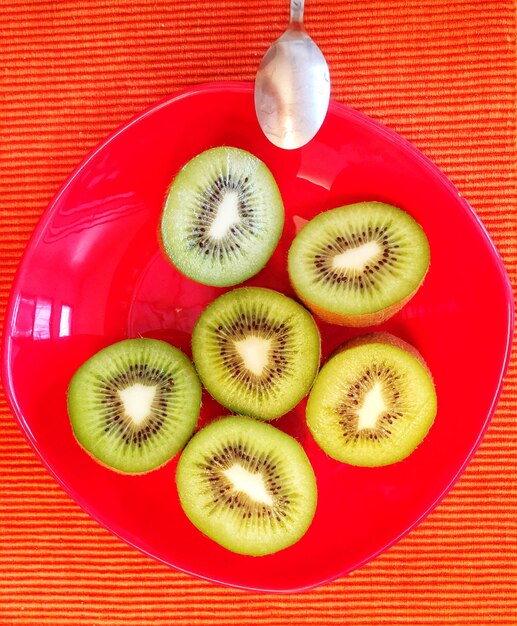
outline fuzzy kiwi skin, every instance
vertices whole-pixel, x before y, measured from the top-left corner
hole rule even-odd
[[[322,433],[318,424],[310,415],[314,416],[314,400],[310,395],[307,407],[307,423],[310,431],[317,443],[329,456],[338,461],[353,465],[367,467],[378,467],[393,464],[402,461],[412,454],[425,438],[433,424],[436,416],[437,404],[436,392],[432,374],[425,360],[420,353],[414,346],[390,333],[386,332],[374,332],[349,339],[335,349],[329,356],[320,373],[322,372],[325,366],[342,353],[359,347],[377,344],[386,344],[404,352],[417,361],[419,365],[425,370],[429,382],[424,383],[432,388],[432,394],[426,400],[432,403],[433,409],[423,424],[418,425],[420,436],[412,441],[412,446],[408,448],[402,447],[388,459],[385,458],[372,460],[359,459],[355,456],[350,457],[335,448],[330,449],[323,442],[324,434]],[[313,389],[314,391],[319,380],[317,380]]]
[[[379,325],[383,323],[389,319],[402,309],[414,296],[420,288],[424,280],[425,274],[417,288],[401,300],[388,307],[373,313],[369,313],[360,315],[345,315],[330,311],[309,300],[300,293],[292,281],[291,285],[297,296],[314,314],[317,317],[326,323],[343,326],[360,328]]]
[[[409,353],[420,362],[432,378],[432,374],[426,362],[418,350],[411,344],[388,332],[382,331],[378,331],[354,337],[349,339],[335,349],[327,360],[347,349],[371,343],[383,343],[397,347]]]

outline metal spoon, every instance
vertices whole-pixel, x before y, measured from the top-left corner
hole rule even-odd
[[[290,0],[290,23],[288,29],[271,46],[261,61],[255,80],[255,107],[259,123],[264,133],[273,144],[284,149],[293,149],[301,147],[310,141],[321,127],[327,113],[330,97],[330,82],[328,66],[322,52],[306,32],[303,25],[304,0]]]

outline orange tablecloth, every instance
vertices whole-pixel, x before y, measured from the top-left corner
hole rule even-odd
[[[122,543],[92,521],[56,484],[35,458],[2,397],[0,401],[0,624],[105,625],[332,624],[497,624],[517,624],[517,362],[513,359],[497,412],[481,446],[462,478],[442,503],[417,529],[378,559],[345,578],[305,594],[282,596],[250,594],[204,583],[160,565]],[[221,79],[252,80],[261,55],[287,23],[287,0],[198,0],[194,3],[176,0],[10,0],[1,0],[0,41],[0,235],[1,239],[0,310],[2,317],[15,269],[32,230],[59,185],[82,157],[113,129],[147,105],[187,85]],[[513,282],[517,285],[516,18],[513,0],[308,0],[305,24],[329,60],[334,98],[361,110],[401,133],[443,168],[480,215],[501,252]]]

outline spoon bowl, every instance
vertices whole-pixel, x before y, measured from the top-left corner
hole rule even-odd
[[[291,0],[290,26],[271,46],[260,63],[255,82],[255,107],[260,127],[269,140],[276,146],[286,149],[296,149],[306,144],[316,135],[326,116],[330,99],[330,82],[328,65],[321,51],[305,30],[303,26],[303,16],[304,4],[303,0]]]

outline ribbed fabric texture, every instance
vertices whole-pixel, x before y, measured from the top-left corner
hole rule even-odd
[[[485,439],[464,475],[437,509],[417,529],[382,556],[344,579],[304,594],[277,596],[245,593],[202,582],[158,564],[111,536],[78,508],[45,471],[25,441],[2,396],[0,403],[0,625],[141,626],[252,624],[273,626],[296,625],[396,625],[400,624],[517,625],[517,364],[514,356],[498,408]],[[287,23],[287,0],[198,0],[194,3],[175,0],[59,0],[1,0],[0,23],[0,247],[0,313],[2,320],[12,279],[29,236],[55,191],[73,168],[106,134],[149,104],[189,84],[222,79],[252,80],[262,54]],[[307,0],[306,26],[329,60],[334,98],[378,119],[411,140],[449,175],[483,220],[502,255],[513,283],[517,285],[516,8],[511,0]]]

